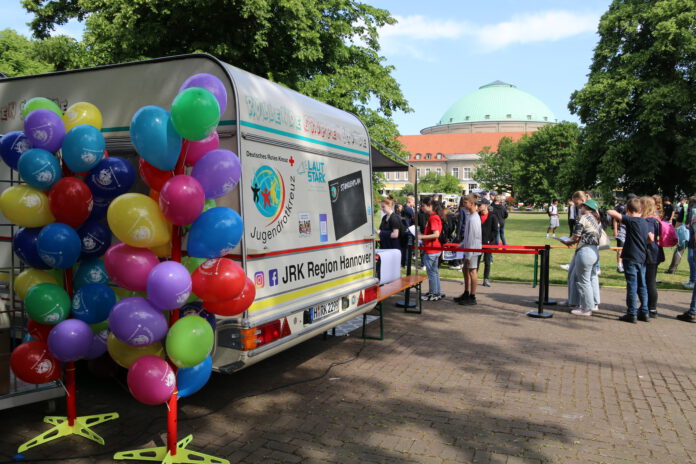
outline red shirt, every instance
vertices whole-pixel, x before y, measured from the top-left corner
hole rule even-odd
[[[424,235],[430,235],[437,231],[442,232],[442,222],[440,217],[436,213],[431,213],[428,220],[427,224],[425,228]],[[441,252],[440,247],[441,247],[440,242],[436,239],[424,239],[423,242],[424,252],[427,254],[436,254]]]
[[[485,223],[490,213],[488,213],[484,215],[482,213],[480,216],[482,225],[484,223]]]

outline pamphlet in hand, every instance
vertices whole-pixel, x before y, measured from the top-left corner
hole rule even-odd
[[[570,239],[568,237],[564,236],[560,237],[555,237],[553,238],[561,242],[569,241]]]

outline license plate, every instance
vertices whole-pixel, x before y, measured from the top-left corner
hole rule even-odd
[[[338,312],[339,310],[339,300],[337,299],[329,302],[320,304],[314,307],[308,309],[308,322],[311,323],[318,321]]]

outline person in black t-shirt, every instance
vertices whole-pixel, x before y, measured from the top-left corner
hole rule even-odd
[[[381,249],[400,249],[400,245],[399,234],[402,227],[401,222],[401,218],[393,211],[393,201],[389,198],[384,198],[381,202],[381,209],[384,214],[379,228],[380,246]]]

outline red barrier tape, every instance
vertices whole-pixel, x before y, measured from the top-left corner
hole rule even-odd
[[[458,248],[447,247],[427,248],[420,246],[419,245],[418,249],[423,251],[427,250],[432,251],[439,251],[437,252],[446,251],[467,252],[486,253],[509,254],[530,254],[535,255],[539,254],[539,250],[503,250],[490,248],[488,249],[480,249]]]

